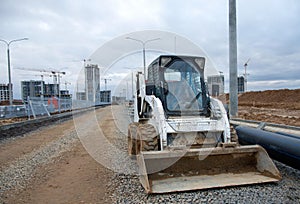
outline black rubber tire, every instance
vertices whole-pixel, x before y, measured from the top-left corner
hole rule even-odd
[[[150,124],[141,124],[138,126],[137,133],[137,139],[138,137],[137,145],[137,149],[136,151],[137,153],[141,151],[157,151],[158,149],[159,144],[158,143],[158,134],[154,126]]]
[[[137,147],[136,149],[137,139],[137,133],[138,123],[131,123],[130,125],[129,123],[128,130],[128,153],[130,156],[138,154],[137,153],[136,151]]]

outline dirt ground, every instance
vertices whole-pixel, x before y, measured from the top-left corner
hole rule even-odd
[[[73,146],[71,150],[62,154],[52,162],[38,167],[33,178],[28,184],[25,189],[19,190],[11,190],[5,193],[4,199],[4,203],[110,203],[109,198],[105,196],[105,191],[108,179],[111,177],[112,172],[101,165],[90,156],[84,148],[79,140]],[[72,119],[61,123],[43,128],[28,134],[27,136],[0,145],[0,164],[2,168],[6,167],[12,162],[18,159],[19,156],[29,153],[60,137],[64,136],[75,130],[74,123]],[[88,120],[92,113],[88,113],[80,116],[82,120]],[[96,110],[101,112],[101,109]]]
[[[3,197],[4,203],[111,203],[109,195],[106,192],[108,181],[112,178],[113,172],[104,167],[92,158],[79,140],[73,144],[71,149],[63,153],[57,158],[53,162],[38,166],[33,177],[25,188],[20,190],[13,189],[6,192]],[[240,95],[239,117],[247,119],[279,123],[290,125],[300,126],[300,97],[300,89],[298,90],[286,90],[259,92],[251,92]],[[32,132],[27,133],[26,137],[20,137],[0,144],[0,171],[8,166],[13,162],[18,160],[22,155],[29,154],[37,149],[42,148],[50,142],[70,134],[75,131],[75,126],[73,120],[69,119],[56,124],[44,127]],[[118,140],[115,129],[125,129],[116,126],[127,125],[122,121],[116,123],[115,118],[123,118],[121,117],[113,117],[110,111],[106,110],[110,107],[88,112],[79,116],[78,119],[82,121],[90,121],[91,118],[96,116],[98,123],[94,124],[90,122],[86,123],[87,134],[99,134],[95,131],[98,127],[109,127],[104,129],[105,133],[112,135],[111,140]],[[108,111],[102,115],[103,111]]]
[[[261,121],[282,124],[296,126],[300,126],[300,89],[293,90],[284,89],[280,90],[273,90],[254,92],[247,92],[239,95],[238,99],[239,101],[238,113],[238,117],[244,119]],[[225,103],[229,104],[229,95],[228,94],[218,97]]]
[[[69,120],[62,123],[48,126],[47,128],[40,128],[39,130],[31,132],[27,134],[22,137],[18,137],[16,141],[0,144],[0,170],[11,162],[15,160],[21,156],[27,154],[60,137],[62,137],[67,134],[74,130],[74,125],[72,120]]]
[[[105,197],[106,184],[110,174],[109,170],[103,167],[92,158],[84,149],[80,142],[72,149],[73,150],[66,153],[53,163],[40,167],[33,180],[27,188],[19,192],[9,193],[7,197],[7,203],[81,203],[109,203],[109,198]]]

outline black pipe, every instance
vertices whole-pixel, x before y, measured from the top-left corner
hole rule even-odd
[[[283,134],[279,134],[265,131],[258,129],[247,127],[241,126],[236,127],[236,131],[238,135],[240,145],[241,144],[258,144],[265,148],[269,155],[274,159],[279,161],[292,167],[300,170],[300,138],[287,136]]]
[[[276,132],[274,133],[280,134],[286,136],[300,139],[300,136],[287,133],[281,132]]]

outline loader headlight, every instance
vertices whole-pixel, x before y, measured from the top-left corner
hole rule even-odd
[[[170,57],[161,57],[161,60],[160,64],[163,68],[164,67],[173,59]]]
[[[204,68],[205,62],[205,58],[200,57],[202,58],[197,58],[195,59],[195,63],[196,63],[202,71]]]

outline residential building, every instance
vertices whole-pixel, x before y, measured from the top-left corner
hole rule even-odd
[[[239,76],[238,79],[238,93],[244,93],[245,91],[245,80],[244,76]]]
[[[100,70],[98,66],[99,65],[91,64],[87,64],[85,68],[85,84],[86,100],[97,103],[100,101]]]
[[[0,102],[3,101],[9,101],[9,86],[5,84],[0,84]]]
[[[63,99],[71,99],[72,98],[72,94],[70,94],[69,90],[60,90],[60,97]]]
[[[40,97],[42,93],[42,87],[43,89],[45,84],[44,81],[38,80],[31,80],[29,81],[21,81],[21,96],[23,101],[26,102],[28,97]]]
[[[35,80],[32,80],[28,81],[21,81],[21,88],[22,100],[25,102],[27,102],[27,98],[30,97],[41,97],[41,96],[45,98],[58,97],[59,97],[59,85],[57,84],[45,84],[45,82],[40,80],[36,81]],[[60,90],[60,97],[66,99],[71,99],[71,95],[68,90]]]
[[[44,87],[44,97],[50,97],[54,96],[58,97],[59,96],[58,92],[59,94],[59,85],[57,84],[45,84]]]
[[[207,79],[207,84],[209,92],[211,96],[218,96],[224,93],[224,75],[214,75],[212,76],[208,76]]]
[[[111,103],[111,91],[109,90],[105,90],[107,91],[100,91],[100,102],[103,103]]]

